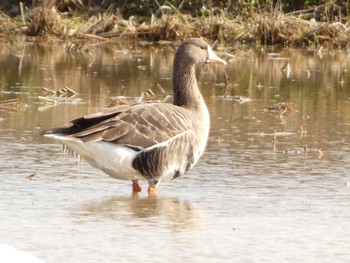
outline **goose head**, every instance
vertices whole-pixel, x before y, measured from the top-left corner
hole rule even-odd
[[[209,44],[203,40],[199,38],[191,38],[184,41],[179,47],[176,53],[174,62],[176,63],[177,60],[181,60],[181,65],[191,65],[203,63],[213,63],[226,64],[226,61],[218,57],[213,51]]]
[[[226,64],[226,62],[215,54],[209,44],[203,40],[198,38],[190,38],[181,43],[181,44],[178,48],[174,58],[173,71],[173,80],[174,104],[182,107],[196,109],[204,109],[204,102],[197,85],[195,73],[195,65],[207,63],[215,63]]]

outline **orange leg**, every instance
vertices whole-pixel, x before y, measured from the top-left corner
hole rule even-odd
[[[151,195],[156,195],[156,185],[149,185],[148,189],[148,193]]]
[[[132,187],[134,192],[141,192],[142,189],[141,188],[139,184],[138,185],[138,180],[132,180]]]

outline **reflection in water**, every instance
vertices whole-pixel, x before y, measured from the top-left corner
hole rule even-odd
[[[140,198],[138,193],[133,193],[132,197],[116,197],[97,203],[90,203],[83,208],[83,216],[93,215],[104,216],[116,220],[130,221],[130,217],[155,219],[158,221],[164,221],[174,227],[198,227],[202,218],[200,210],[194,205],[184,201],[174,198],[170,198],[148,195],[150,196]]]

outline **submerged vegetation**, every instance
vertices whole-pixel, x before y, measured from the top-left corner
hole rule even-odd
[[[201,1],[177,0],[162,1],[158,0],[139,0],[135,1],[121,0],[112,1],[104,0],[53,0],[39,1],[29,0],[21,2],[9,0],[0,5],[0,37],[4,40],[10,40],[21,37],[32,37],[70,39],[89,39],[107,41],[129,40],[164,41],[201,36],[213,40],[217,39],[223,43],[230,43],[297,46],[321,45],[325,43],[343,47],[347,46],[350,38],[350,25],[348,20],[350,1],[297,1],[267,0],[263,1],[243,0],[218,1],[214,0]]]

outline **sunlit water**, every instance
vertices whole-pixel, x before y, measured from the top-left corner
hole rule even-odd
[[[350,123],[349,54],[344,51],[290,50],[233,50],[234,58],[228,66],[205,66],[198,70],[198,80],[211,113],[212,127],[206,152],[196,167],[182,178],[168,183],[161,183],[156,197],[148,198],[145,183],[143,192],[136,196],[132,195],[130,182],[116,180],[93,168],[75,157],[65,154],[58,143],[42,137],[39,132],[48,128],[64,125],[76,117],[102,110],[110,104],[110,99],[119,96],[137,97],[149,89],[157,91],[157,84],[171,92],[171,69],[173,47],[165,47],[141,49],[125,45],[92,45],[82,52],[66,53],[62,45],[41,45],[29,44],[21,46],[2,46],[0,53],[0,100],[18,98],[22,106],[13,110],[0,110],[0,242],[34,254],[47,262],[320,262],[348,262],[350,246]],[[79,93],[77,97],[53,105],[45,103],[43,88],[57,90],[66,85]],[[284,101],[294,109],[292,113],[282,116],[261,109]],[[224,73],[228,79],[228,85],[224,85]],[[34,173],[33,180],[27,178]]]

